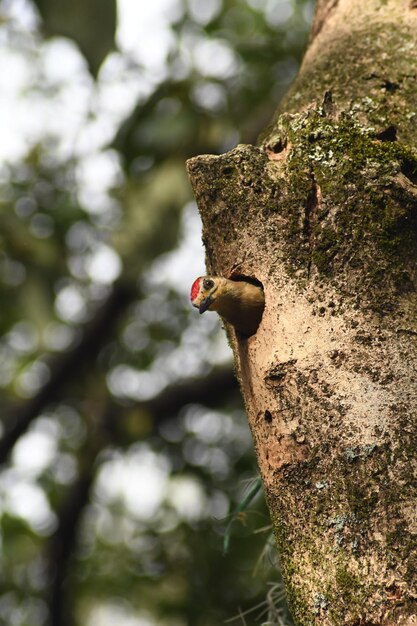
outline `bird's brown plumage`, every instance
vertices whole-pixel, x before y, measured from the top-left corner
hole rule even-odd
[[[244,280],[236,281],[217,276],[203,276],[194,281],[191,291],[191,302],[202,313],[207,310],[214,310],[237,330],[242,336],[249,336],[255,333],[262,317],[265,300],[262,288]]]

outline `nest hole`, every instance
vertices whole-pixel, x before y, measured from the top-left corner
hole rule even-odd
[[[260,323],[262,319],[265,307],[265,303],[263,301],[263,306],[255,312],[254,311],[248,312],[248,319],[250,319],[247,332],[243,333],[236,328],[238,338],[245,339],[254,335],[257,331]],[[264,288],[262,282],[255,277],[242,274],[233,274],[229,276],[230,280],[237,282],[245,282],[253,285],[260,288],[264,293]]]
[[[249,276],[241,274],[233,274],[229,276],[229,279],[238,282],[240,281],[247,282],[254,285],[260,287],[263,291],[264,289],[262,282],[256,278],[252,276]]]

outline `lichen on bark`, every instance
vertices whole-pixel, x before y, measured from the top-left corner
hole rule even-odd
[[[292,223],[284,242],[290,272],[316,271],[332,278],[341,290],[346,279],[346,271],[350,272],[349,291],[353,289],[352,276],[354,268],[358,268],[356,280],[366,284],[367,297],[372,293],[374,309],[377,303],[376,291],[382,295],[390,307],[389,299],[412,289],[411,273],[415,271],[412,252],[416,249],[417,152],[412,147],[388,138],[371,127],[363,127],[350,112],[336,112],[336,106],[311,108],[306,113],[282,116],[278,119],[275,134],[262,145],[269,155],[276,158],[275,145],[286,146],[285,174],[288,190],[284,209]],[[378,270],[370,262],[373,256],[378,258]],[[334,219],[334,207],[337,207],[337,220]],[[330,104],[328,93],[324,100]]]
[[[189,162],[189,172],[202,217],[208,270],[228,277],[238,274],[259,279],[265,288],[266,306],[257,334],[245,341],[228,328],[266,494],[277,538],[292,611],[297,625],[388,626],[417,623],[417,512],[416,508],[417,462],[416,384],[417,358],[417,132],[411,123],[416,107],[416,93],[409,86],[417,58],[417,20],[406,3],[396,0],[376,1],[341,0],[337,3],[320,3],[328,8],[309,49],[298,80],[257,147],[240,145],[226,155],[197,157]],[[365,42],[375,41],[374,49],[361,53]],[[374,52],[385,50],[385,64]],[[342,60],[343,45],[351,46]]]

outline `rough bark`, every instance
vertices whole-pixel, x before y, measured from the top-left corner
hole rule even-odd
[[[417,420],[417,293],[417,9],[407,0],[319,0],[310,42],[298,78],[257,146],[241,145],[223,156],[200,156],[189,161],[189,172],[202,217],[208,272],[229,277],[244,275],[262,281],[267,303],[261,324],[255,336],[243,341],[228,328],[263,482],[282,557],[282,565],[294,619],[298,625],[392,626],[417,624]]]

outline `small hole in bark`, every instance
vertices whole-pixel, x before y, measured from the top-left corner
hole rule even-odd
[[[390,125],[390,126],[375,135],[376,139],[378,139],[382,141],[388,141],[390,142],[397,141],[397,130],[395,126],[394,125]]]
[[[271,423],[272,421],[272,415],[270,411],[268,410],[266,410],[264,414],[264,418],[267,423]]]
[[[399,89],[400,89],[400,85],[399,84],[388,80],[384,80],[384,81],[381,86],[381,87],[385,89],[386,92],[393,93]]]
[[[229,279],[235,281],[239,282],[240,281],[244,281],[259,287],[263,290],[263,285],[261,281],[252,276],[249,276],[241,274],[234,274],[232,273],[229,277]]]
[[[405,159],[401,165],[401,171],[413,184],[417,184],[417,163],[413,160],[409,159]]]
[[[410,5],[409,4],[410,9],[416,9],[417,7],[417,0],[411,0]]]
[[[279,140],[270,146],[270,150],[274,153],[277,154],[283,151],[285,148],[287,144],[286,140]]]
[[[233,167],[229,166],[227,166],[223,168],[222,173],[226,176],[228,176],[232,174],[233,172]]]
[[[329,116],[333,114],[334,110],[334,107],[332,93],[331,91],[326,91],[324,97],[322,106],[323,112],[325,116]]]
[[[257,331],[263,315],[264,309],[264,299],[257,294],[254,300],[257,304],[254,306],[248,307],[245,313],[250,321],[249,324],[250,331],[244,334],[242,333],[238,334],[243,340],[255,334]],[[252,276],[231,273],[229,276],[230,281],[243,282],[249,283],[259,288],[264,292],[263,284],[259,280]]]

